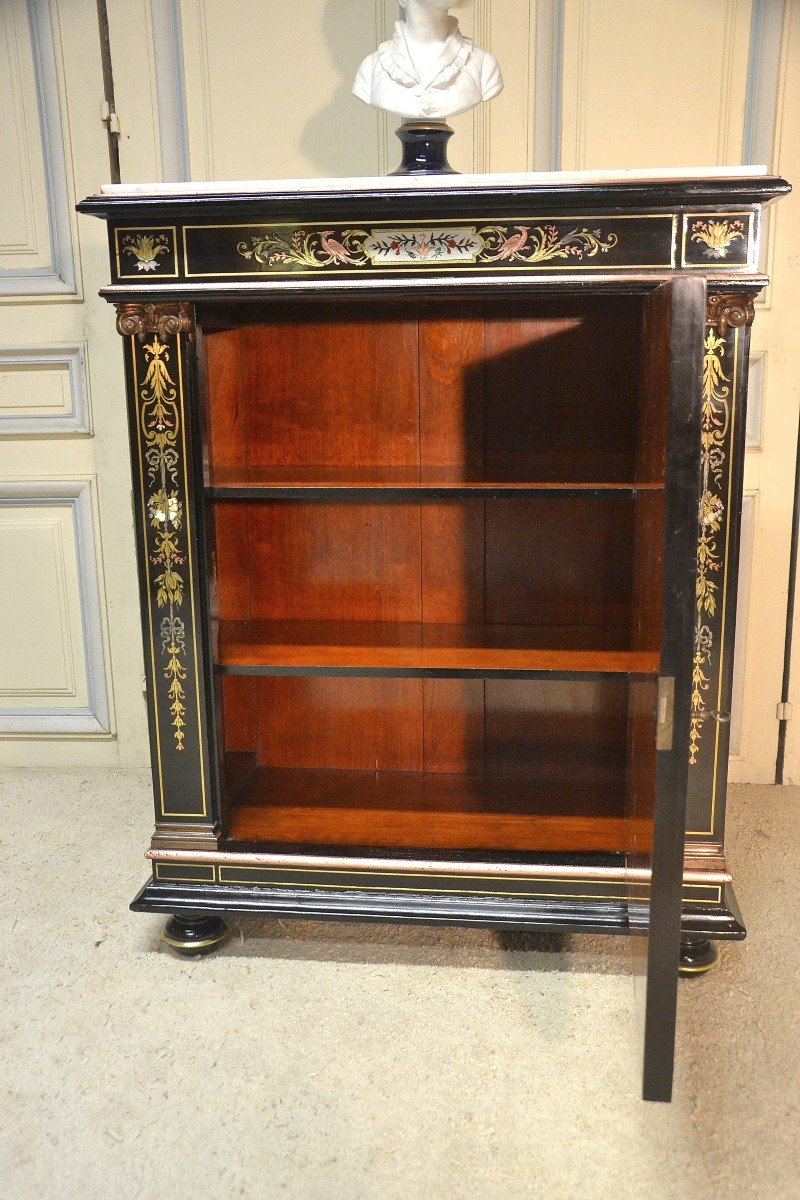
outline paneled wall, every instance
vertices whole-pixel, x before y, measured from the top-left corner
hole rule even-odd
[[[0,203],[0,284],[6,307],[0,332],[0,466],[12,492],[0,492],[0,553],[6,561],[4,602],[12,617],[2,645],[9,667],[0,684],[0,731],[8,757],[61,761],[65,746],[53,742],[52,722],[79,762],[146,761],[120,362],[111,315],[93,296],[106,274],[100,224],[71,216],[71,201],[107,178],[98,36],[94,0],[5,0],[0,10],[0,164],[6,184]],[[451,159],[462,172],[766,162],[800,184],[799,134],[800,2],[793,0],[477,0],[456,10],[463,30],[498,56],[507,87],[493,103],[455,120]],[[394,118],[372,111],[349,94],[359,61],[390,33],[399,8],[390,0],[108,0],[123,180],[339,176],[384,173],[398,161]],[[790,197],[769,223],[764,259],[775,281],[759,311],[754,333],[754,407],[749,424],[742,595],[734,736],[734,777],[768,780],[773,770],[782,655],[798,387],[791,357],[790,313],[798,298],[798,203]],[[11,724],[21,716],[35,749],[23,745]],[[32,622],[49,630],[31,649]]]
[[[668,3],[650,3],[639,0],[567,0],[563,7],[563,37],[561,94],[561,168],[579,170],[602,166],[696,166],[742,162],[752,7],[751,0],[672,0]]]
[[[123,389],[119,345],[106,307],[96,294],[105,272],[106,247],[102,227],[76,217],[73,203],[109,175],[105,129],[98,116],[102,86],[95,0],[4,0],[0,7],[0,468],[0,761],[12,764],[108,765],[142,763],[146,755],[145,713],[141,693]]]

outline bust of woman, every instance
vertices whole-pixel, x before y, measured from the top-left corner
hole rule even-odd
[[[406,19],[396,22],[392,39],[382,44],[361,63],[353,85],[353,93],[367,104],[399,114],[408,119],[425,119],[441,121],[469,110],[482,101],[490,100],[503,89],[503,81],[498,64],[492,55],[461,34],[456,18],[449,15],[448,10],[457,6],[458,0],[400,0]]]

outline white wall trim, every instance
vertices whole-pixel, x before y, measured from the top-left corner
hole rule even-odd
[[[22,709],[10,707],[0,708],[0,737],[55,737],[109,736],[111,728],[97,557],[95,549],[95,527],[93,507],[93,478],[70,479],[0,480],[0,507],[22,507],[63,505],[71,509],[78,569],[78,586],[89,702],[86,708],[64,709],[43,707]]]
[[[72,297],[77,294],[72,235],[72,224],[60,103],[51,10],[48,0],[27,0],[27,4],[39,115],[52,262],[50,267],[0,269],[0,296],[9,296],[17,300],[27,296],[59,295]]]
[[[540,0],[536,7],[533,136],[533,151],[530,169],[534,171],[555,171],[561,169],[564,11],[564,0]]]
[[[762,427],[767,367],[767,350],[762,350],[750,354],[748,374],[748,387],[746,425],[746,446],[748,450],[760,449],[762,444]]]
[[[152,33],[159,121],[162,173],[163,181],[186,181],[191,180],[182,31],[179,0],[151,0]]]
[[[772,165],[779,82],[784,8],[784,0],[753,0],[751,21],[742,151],[741,161],[745,165]]]
[[[483,103],[478,105],[473,114],[473,171],[477,173],[488,173],[490,168],[491,134],[491,103]],[[492,0],[475,0],[473,23],[473,39],[478,46],[491,51],[491,33],[492,19],[491,6]]]
[[[54,415],[38,414],[6,416],[0,408],[0,437],[37,436],[86,436],[92,433],[88,377],[86,361],[86,347],[84,343],[55,343],[47,345],[0,345],[0,372],[5,365],[43,369],[61,368],[68,373],[72,405],[69,412]]]
[[[741,521],[740,553],[737,591],[738,595],[735,636],[734,664],[733,671],[730,737],[730,757],[738,759],[742,757],[742,740],[745,714],[744,697],[747,662],[747,647],[750,624],[750,604],[756,513],[758,494],[756,490],[747,489],[743,494]]]
[[[378,152],[378,175],[387,175],[397,164],[399,146],[397,142],[392,145],[393,140],[390,125],[390,113],[381,109],[375,109]],[[398,0],[374,0],[375,42],[376,47],[390,36],[394,21],[400,18],[400,9]]]
[[[775,150],[775,130],[780,84],[782,41],[786,0],[753,0],[751,17],[750,38],[741,161],[745,165],[765,165],[772,168]],[[767,208],[762,215],[758,270],[768,274],[771,248],[770,227],[771,211]],[[768,294],[760,296],[760,307],[766,307],[769,302]]]

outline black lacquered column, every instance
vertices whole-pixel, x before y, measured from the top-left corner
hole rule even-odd
[[[152,754],[156,821],[154,844],[179,848],[216,846],[219,817],[212,721],[208,720],[209,701],[208,622],[204,617],[206,598],[199,566],[202,540],[202,499],[196,462],[200,450],[190,397],[195,365],[193,308],[187,304],[127,304],[118,305],[117,328],[124,338],[132,457],[134,516],[138,555],[145,673]]]

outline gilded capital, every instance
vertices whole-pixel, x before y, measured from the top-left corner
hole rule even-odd
[[[755,312],[753,299],[747,294],[709,294],[707,298],[706,324],[716,328],[720,337],[724,337],[729,327],[737,328],[751,325],[754,319]]]
[[[123,336],[136,336],[141,343],[149,333],[156,333],[161,340],[183,333],[192,334],[194,329],[194,315],[193,306],[187,303],[160,304],[152,303],[145,304],[125,302],[116,305],[117,313],[116,329]]]

